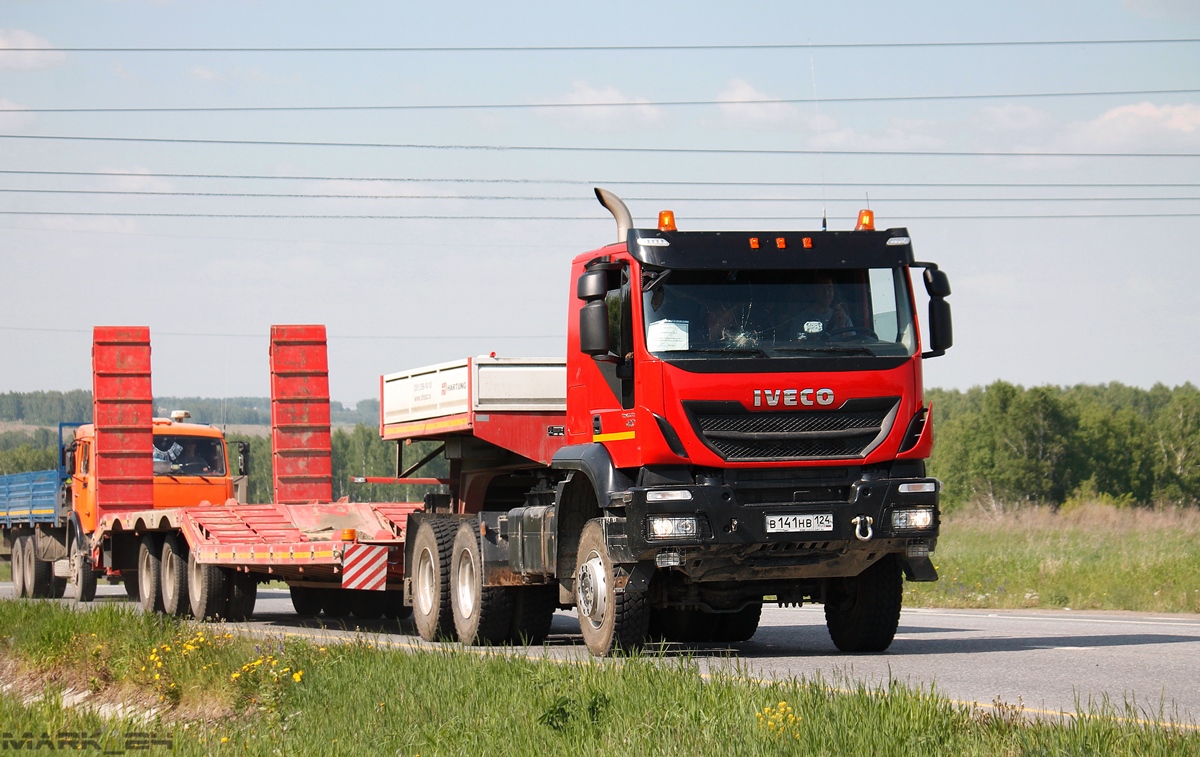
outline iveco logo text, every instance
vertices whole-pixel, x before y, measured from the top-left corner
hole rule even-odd
[[[765,405],[771,407],[782,406],[812,406],[816,405],[825,406],[833,405],[834,399],[834,393],[832,389],[825,388],[817,389],[806,388],[801,390],[793,389],[772,389],[754,390],[753,394],[755,407],[761,407]]]

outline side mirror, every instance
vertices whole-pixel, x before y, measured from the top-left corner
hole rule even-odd
[[[926,290],[930,297],[937,298],[945,297],[951,295],[951,289],[948,277],[944,272],[936,268],[926,268],[924,272],[924,281]]]
[[[923,355],[923,357],[932,357],[941,355],[952,346],[953,340],[951,310],[950,304],[941,296],[933,296],[929,303],[929,327],[931,352]]]
[[[586,354],[594,356],[606,355],[610,352],[609,337],[609,320],[607,303],[602,299],[595,299],[586,303],[580,311],[579,319],[580,351]]]
[[[577,298],[587,302],[604,298],[608,289],[608,282],[607,270],[590,270],[581,275],[577,283]]]
[[[250,471],[250,445],[248,442],[240,441],[236,443],[237,445],[237,475],[249,475]]]

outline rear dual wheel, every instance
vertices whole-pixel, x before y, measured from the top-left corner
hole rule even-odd
[[[160,562],[161,591],[163,610],[166,614],[184,617],[191,614],[187,577],[188,552],[186,541],[177,534],[168,534],[163,541]]]
[[[422,520],[416,531],[413,544],[413,615],[418,632],[423,640],[432,641],[450,637],[454,628],[454,620],[450,597],[451,552],[458,522],[448,519],[432,518]]]
[[[187,585],[189,602],[193,615],[200,620],[219,620],[226,618],[229,596],[226,570],[217,566],[199,563],[195,557],[195,553],[189,553],[187,565]]]
[[[148,613],[164,613],[161,574],[161,563],[162,543],[157,534],[148,533],[143,536],[139,545],[137,564],[137,584],[139,601],[143,610]]]
[[[454,628],[459,641],[465,644],[500,644],[510,639],[513,622],[513,590],[508,587],[483,587],[482,582],[482,562],[480,552],[480,537],[478,529],[472,521],[464,521],[459,524],[452,547],[450,572],[452,577],[451,600]]]
[[[26,536],[14,536],[11,554],[12,577],[14,586],[14,594],[16,598],[28,598],[25,556],[26,544]]]

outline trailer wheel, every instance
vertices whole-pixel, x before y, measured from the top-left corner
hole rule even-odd
[[[881,652],[889,647],[897,630],[902,601],[903,589],[901,567],[889,554],[856,577],[840,579],[832,582],[827,591],[825,613],[828,631],[838,650],[849,653]]]
[[[543,643],[549,633],[558,602],[558,585],[551,584],[547,586],[518,587],[513,590],[513,622],[509,638],[513,643],[527,645],[538,645]]]
[[[121,569],[120,573],[126,593],[129,599],[136,602],[140,602],[140,591],[137,570],[134,568]]]
[[[316,617],[321,611],[321,601],[320,590],[305,586],[297,586],[293,585],[288,588],[295,612],[298,616],[304,618]]]
[[[148,613],[164,613],[164,608],[161,575],[161,557],[162,545],[156,535],[148,533],[142,537],[138,550],[137,579],[139,599],[142,609]]]
[[[649,621],[649,605],[647,593],[628,591],[621,593],[615,592],[615,572],[605,541],[602,523],[598,518],[587,522],[580,537],[575,576],[575,589],[577,609],[582,633],[589,650],[596,656],[607,656],[618,650],[631,651],[641,646],[646,640]]]
[[[387,590],[384,605],[384,616],[393,619],[407,619],[412,615],[413,611],[411,606],[406,606],[404,603],[403,591],[397,590]]]
[[[70,536],[70,550],[71,580],[75,588],[75,602],[91,602],[95,599],[97,584],[97,577],[91,562],[91,555],[81,543],[79,533],[71,527]]]
[[[234,570],[230,570],[226,580],[229,587],[229,595],[226,619],[237,622],[249,620],[253,614],[257,596],[257,577],[252,573]]]
[[[376,620],[384,616],[384,592],[372,590],[347,590],[352,614],[359,620]]]
[[[753,637],[757,630],[761,618],[762,602],[754,602],[737,612],[718,615],[714,619],[718,621],[714,640],[722,642],[744,642]]]
[[[187,578],[189,600],[193,615],[200,620],[216,620],[225,618],[229,596],[225,572],[221,567],[198,562],[194,552],[190,552],[188,558]]]
[[[453,613],[450,600],[450,556],[457,523],[453,520],[440,518],[422,519],[415,536],[413,550],[413,612],[418,633],[427,642],[450,636],[453,629]]]
[[[26,545],[24,536],[14,536],[11,554],[11,566],[15,597],[23,598],[28,597],[25,558]]]
[[[328,618],[346,618],[351,614],[352,610],[349,592],[340,588],[320,590],[321,594],[321,609]]]
[[[186,541],[178,534],[169,534],[164,538],[161,556],[161,589],[163,609],[167,614],[184,617],[190,614],[191,610],[188,594],[187,569],[187,556],[188,552]]]
[[[68,579],[64,577],[52,577],[52,583],[51,598],[60,599],[65,596]],[[51,567],[51,571],[53,572],[53,563],[49,563]]]
[[[451,604],[456,635],[462,644],[499,644],[508,640],[513,622],[513,606],[511,590],[507,587],[483,587],[478,527],[470,521],[462,521],[459,526],[453,542],[451,561]]]

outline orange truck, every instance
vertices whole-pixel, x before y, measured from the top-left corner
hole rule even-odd
[[[185,422],[189,413],[177,411],[169,418],[153,418],[150,389],[149,330],[143,327],[97,327],[94,332],[93,363],[94,424],[59,424],[59,468],[0,477],[0,530],[11,553],[14,587],[18,597],[63,597],[69,577],[81,602],[94,598],[98,577],[123,581],[131,598],[139,598],[137,559],[139,543],[133,531],[112,532],[95,539],[101,521],[123,511],[147,508],[162,510],[191,506],[204,501],[223,503],[233,498],[248,466],[248,445],[239,442],[233,457],[236,476],[231,472],[223,433],[213,426]],[[132,451],[148,442],[152,452]]]

